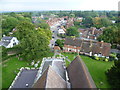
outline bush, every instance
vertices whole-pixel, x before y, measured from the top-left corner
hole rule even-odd
[[[100,62],[101,61],[105,61],[105,58],[103,57],[99,57]]]
[[[90,58],[97,60],[104,61],[108,62],[109,60],[110,59],[103,57],[93,56]]]
[[[105,60],[107,63],[109,61],[106,57]]]
[[[117,57],[116,54],[112,53],[114,54],[110,54],[109,59],[111,61],[116,60]]]
[[[99,57],[97,56],[93,57],[97,60],[99,60]]]

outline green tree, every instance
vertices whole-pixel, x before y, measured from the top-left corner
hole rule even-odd
[[[64,40],[57,39],[55,43],[62,49],[64,45]]]
[[[83,25],[84,25],[89,28],[92,26],[93,26],[93,22],[92,17],[85,17],[87,18],[83,19]]]
[[[98,37],[98,40],[101,41],[103,40],[105,42],[113,44],[113,43],[117,43],[117,38],[119,37],[118,34],[118,27],[114,25],[115,26],[110,26],[105,29],[104,28],[103,34]]]
[[[39,23],[35,26],[45,29],[50,29],[49,25],[46,23]]]
[[[14,28],[16,28],[14,27],[18,24],[18,20],[16,18],[12,17],[8,17],[3,20],[2,21],[2,29],[6,31],[2,31],[4,34],[9,32]]]
[[[31,23],[27,22],[21,22],[17,27],[16,37],[17,37],[20,42],[19,46],[21,49],[21,55],[24,59],[29,60],[33,60],[34,58],[34,60],[39,58],[45,56],[49,50],[48,44],[49,46],[49,41],[48,37],[45,33],[38,31],[40,30],[35,30],[35,26]]]
[[[99,28],[103,27],[107,27],[111,25],[111,21],[107,18],[106,17],[104,18],[97,17],[93,18],[93,21],[94,27]]]
[[[37,32],[38,30],[38,33],[45,35],[43,36],[45,37],[49,40],[48,41],[52,39],[51,35],[52,37],[52,32],[48,29],[38,28]]]
[[[71,17],[75,17],[75,14],[71,13],[69,16],[71,19]]]
[[[120,59],[116,61],[114,61],[114,67],[113,65],[110,70],[109,68],[106,73],[108,80],[108,81],[112,87],[113,88],[120,88]]]
[[[79,35],[78,29],[75,27],[71,27],[67,29],[67,36],[74,36],[78,37]]]

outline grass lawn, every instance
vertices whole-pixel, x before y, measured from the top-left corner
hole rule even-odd
[[[107,81],[107,78],[105,74],[105,71],[110,68],[113,64],[113,62],[98,61],[95,60],[87,56],[80,55],[82,56],[81,57],[88,68],[89,71],[98,89],[99,88],[110,88],[110,86]],[[64,56],[68,56],[68,59],[72,60],[70,61],[74,60],[74,57],[78,54],[74,55],[76,54],[62,53]],[[103,82],[103,85],[100,84],[100,82]]]
[[[7,59],[9,61],[4,62],[2,65],[2,88],[9,88],[9,87],[13,81],[16,76],[15,71],[18,73],[19,72],[18,68],[19,69],[22,67],[35,67],[27,64],[29,64],[33,61],[29,61],[23,60],[21,61],[17,59],[19,58],[15,57],[9,57],[11,58]],[[51,57],[55,54],[52,52],[49,53],[45,56],[50,57]],[[40,60],[40,63],[38,65],[39,68],[43,57],[42,57],[38,60]]]

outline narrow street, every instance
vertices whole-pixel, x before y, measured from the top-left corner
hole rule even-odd
[[[53,25],[55,26],[50,28],[50,29],[52,32],[52,39],[50,40],[50,44],[49,45],[51,49],[52,51],[54,46],[55,46],[55,42],[57,39],[61,39],[61,38],[57,36],[58,31],[57,26],[59,25]]]

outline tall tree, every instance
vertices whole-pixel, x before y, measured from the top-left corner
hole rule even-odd
[[[55,43],[62,49],[64,45],[64,40],[57,39]]]
[[[3,33],[8,33],[9,32],[14,28],[16,28],[14,27],[18,24],[18,20],[14,17],[8,17],[2,20],[2,25]],[[5,30],[5,31],[4,32],[4,30]]]
[[[103,34],[98,37],[99,42],[100,41],[103,40],[105,42],[112,43],[110,44],[117,43],[118,33],[118,28],[115,24],[114,26],[110,26],[105,29],[104,28]]]
[[[104,17],[106,18],[96,17],[94,18],[93,19],[93,23],[94,27],[99,28],[103,27],[107,27],[110,26],[111,22],[108,18]]]
[[[18,39],[20,42],[19,46],[21,49],[21,57],[22,55],[25,59],[30,60],[37,59],[41,57],[46,55],[49,49],[48,44],[49,46],[49,40],[47,34],[43,33],[38,30],[35,30],[35,26],[31,23],[27,22],[23,22],[21,23],[17,26],[17,30],[16,35]]]
[[[93,26],[93,22],[92,17],[85,17],[87,18],[83,19],[83,25],[84,25],[89,28],[92,26]]]
[[[78,29],[75,27],[71,27],[67,29],[67,35],[70,36],[74,36],[78,37],[79,35]]]

